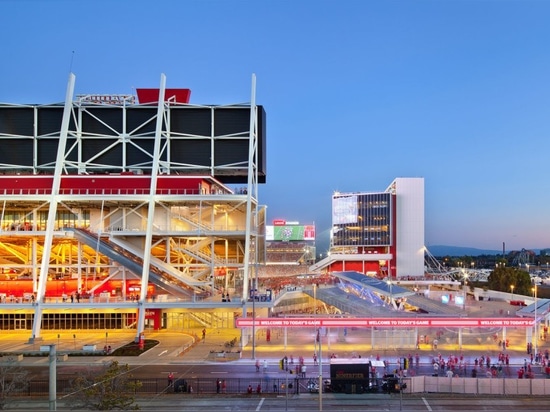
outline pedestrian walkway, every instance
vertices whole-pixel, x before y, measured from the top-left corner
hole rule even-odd
[[[253,344],[250,338],[247,347],[240,348],[240,329],[221,329],[207,329],[202,341],[202,329],[181,331],[145,331],[145,339],[158,339],[161,344],[140,356],[117,358],[122,363],[141,363],[151,361],[161,364],[199,364],[205,362],[233,362],[254,365],[256,360],[265,361],[274,369],[282,357],[303,357],[307,365],[313,365],[313,354],[319,354],[315,328],[289,329],[285,332],[282,328],[270,330],[269,340],[265,329],[258,329]],[[474,365],[475,359],[484,356],[496,360],[500,352],[508,354],[512,368],[520,368],[527,362],[531,365],[531,358],[526,352],[526,337],[524,328],[507,330],[508,347],[502,348],[501,331],[497,328],[463,330],[462,346],[458,345],[457,332],[450,329],[417,331],[420,336],[432,336],[428,343],[419,343],[418,348],[407,341],[390,335],[384,343],[373,346],[371,329],[350,329],[344,333],[337,327],[320,336],[322,360],[326,365],[331,355],[341,358],[358,357],[387,360],[390,365],[398,365],[398,359],[418,355],[420,364],[431,364],[434,358],[462,355],[467,365]],[[113,350],[136,339],[136,330],[106,331],[44,331],[41,342],[29,343],[29,331],[25,330],[0,334],[0,352],[30,353],[38,351],[44,346],[55,344],[58,353],[80,351],[84,344],[95,345],[99,351],[106,345],[111,346]],[[504,301],[470,302],[466,309],[470,317],[514,316],[509,311],[511,306]],[[113,358],[108,356],[70,356],[64,362],[79,364],[102,363]],[[47,363],[47,357],[24,357],[24,363]],[[538,351],[543,352],[550,349],[547,342],[538,341]],[[437,335],[438,342],[437,348],[433,346],[433,339]],[[220,352],[220,357],[211,355]],[[378,333],[387,333],[382,329]],[[232,355],[223,357],[223,353]]]

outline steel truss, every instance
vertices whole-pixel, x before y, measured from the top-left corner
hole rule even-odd
[[[16,276],[31,275],[35,300],[14,305],[34,314],[31,339],[39,339],[43,312],[53,310],[47,301],[48,281],[54,273],[75,273],[82,291],[90,275],[100,277],[105,282],[114,278],[135,278],[141,281],[140,295],[136,305],[138,312],[136,339],[143,333],[146,309],[156,306],[147,295],[147,285],[156,279],[158,290],[168,290],[169,299],[179,292],[179,301],[214,295],[221,289],[235,289],[243,307],[248,303],[250,268],[264,261],[265,207],[258,204],[259,163],[258,122],[259,110],[255,103],[255,77],[253,77],[251,104],[227,105],[228,109],[248,107],[250,118],[249,129],[223,136],[198,136],[208,141],[214,155],[216,142],[240,139],[248,143],[248,158],[243,161],[224,163],[212,157],[210,165],[174,162],[171,141],[197,138],[172,133],[170,128],[172,103],[164,100],[165,76],[161,76],[158,105],[141,108],[152,116],[132,130],[111,128],[113,112],[123,118],[130,106],[106,107],[106,121],[97,116],[100,111],[90,114],[90,104],[73,100],[75,76],[70,74],[60,129],[40,136],[37,129],[32,137],[36,154],[32,164],[0,164],[0,179],[34,179],[51,178],[47,187],[33,187],[26,184],[21,187],[0,189],[0,201],[2,205],[1,250],[0,266],[16,272]],[[128,255],[141,263],[141,272],[130,269],[99,250]],[[233,175],[242,177],[243,169],[247,179],[244,188],[231,188],[215,176]],[[92,118],[105,129],[105,134],[91,135],[82,124]],[[150,160],[132,163],[127,155],[133,149]],[[90,179],[81,182],[106,182],[95,187],[66,183],[71,179]],[[146,177],[147,187],[129,188],[119,182],[133,182]],[[96,153],[90,154],[84,141],[102,141]],[[56,161],[39,161],[51,158],[51,154],[42,156],[40,150],[52,152],[51,142],[56,142]],[[110,163],[106,162],[115,146],[121,146],[121,157]],[[18,222],[8,222],[5,217],[14,216],[17,210]],[[120,304],[110,303],[103,307],[108,310],[116,309]],[[0,142],[13,137],[0,134]],[[191,180],[200,182],[195,186],[186,185]],[[216,276],[225,272],[222,283]],[[222,109],[217,105],[212,111]],[[70,216],[69,222],[62,216]]]

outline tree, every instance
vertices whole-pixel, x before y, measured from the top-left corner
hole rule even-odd
[[[487,285],[489,289],[505,292],[511,292],[511,286],[514,285],[514,293],[521,295],[531,295],[531,278],[527,272],[514,267],[498,267],[489,276]]]
[[[7,409],[12,401],[12,396],[16,393],[23,391],[27,388],[27,380],[28,372],[21,368],[16,360],[12,357],[7,357],[6,362],[3,357],[0,364],[0,410]]]
[[[135,403],[133,395],[136,388],[141,386],[141,382],[132,380],[128,365],[120,365],[116,360],[98,370],[96,369],[90,369],[76,377],[72,384],[72,390],[68,402],[72,409],[111,410],[115,409],[126,410],[138,410],[140,406]]]

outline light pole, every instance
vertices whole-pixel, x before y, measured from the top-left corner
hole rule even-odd
[[[319,358],[318,356],[319,362],[319,384],[318,382],[319,387],[318,391],[319,397],[319,411],[322,411],[322,402],[323,386],[322,365],[322,346],[320,328],[318,329],[319,343]]]
[[[314,281],[313,286],[313,290],[314,308],[314,316],[316,315],[317,311],[317,307],[316,290],[316,284]]]
[[[319,367],[318,378],[318,382],[319,388],[318,392],[319,396],[319,411],[322,411],[322,386],[323,382],[322,371],[322,348],[321,335],[321,331],[320,326],[316,328],[315,346],[317,352],[317,343],[318,345],[318,358],[319,362],[318,363]],[[317,285],[314,281],[313,285],[314,305],[314,317],[316,316],[317,310],[317,301],[316,297]]]
[[[511,295],[511,299],[512,301],[514,297],[513,293],[514,295],[514,290],[515,286],[512,284],[511,286],[510,284],[511,293],[512,297]]]
[[[536,295],[537,297],[536,285],[535,283],[532,279],[531,281],[533,285],[532,292],[533,290],[533,292],[535,308],[534,311],[534,343],[535,353],[536,355],[537,341],[537,300]],[[529,263],[526,263],[525,266],[528,274],[530,277],[530,267]]]
[[[464,293],[463,308],[464,312],[466,309],[467,291],[467,287],[468,273],[464,273]]]
[[[534,300],[535,304],[534,313],[534,353],[535,357],[537,355],[537,351],[538,333],[538,327],[537,329],[538,324],[537,315],[537,286],[535,282],[534,285],[533,289],[534,295]]]
[[[49,345],[49,380],[50,384],[49,391],[49,411],[57,411],[57,404],[56,400],[57,396],[57,388],[56,384],[57,378],[56,370],[57,364],[57,349],[55,344],[51,344],[53,345]]]
[[[390,300],[390,304],[393,308],[393,301],[392,286],[392,282],[390,278],[387,282],[389,289],[390,297],[389,295]]]

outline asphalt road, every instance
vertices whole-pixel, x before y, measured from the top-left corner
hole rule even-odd
[[[265,396],[251,395],[217,395],[207,396],[170,394],[161,396],[137,399],[140,410],[173,411],[253,411],[257,412],[272,411],[372,411],[376,412],[387,411],[427,411],[431,412],[442,411],[519,411],[540,411],[548,409],[548,400],[544,397],[472,397],[455,395],[447,396],[438,394],[408,395],[367,394],[361,395],[324,394],[320,402],[317,394]],[[20,401],[9,410],[15,411],[28,410],[48,410],[48,405],[47,401]],[[62,401],[57,401],[56,410],[70,410]]]

